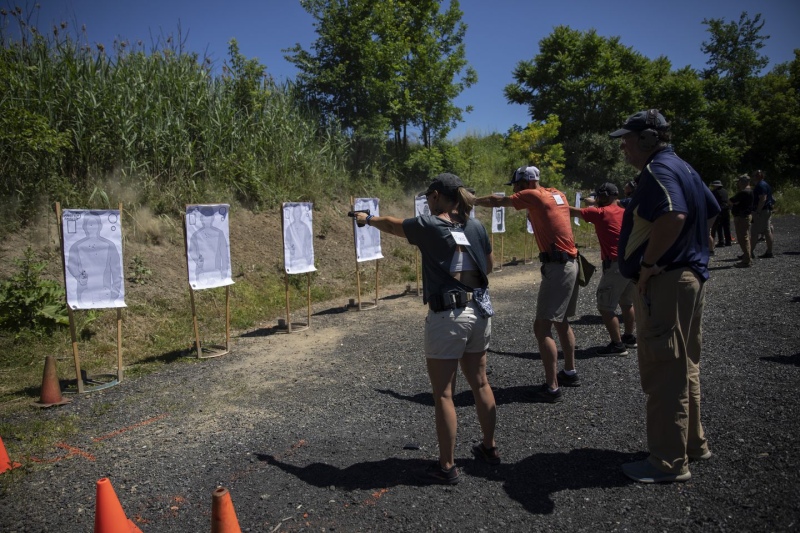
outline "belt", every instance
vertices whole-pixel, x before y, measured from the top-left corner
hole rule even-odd
[[[555,262],[564,264],[568,262],[575,261],[576,258],[571,256],[565,252],[543,252],[539,254],[539,258],[540,262],[545,263]]]
[[[459,290],[452,290],[438,295],[434,295],[429,299],[428,304],[429,308],[434,312],[438,312],[466,307],[473,298],[472,292],[470,292]]]

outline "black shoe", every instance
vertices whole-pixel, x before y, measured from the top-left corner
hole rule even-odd
[[[423,471],[420,476],[420,480],[430,483],[449,485],[454,485],[460,482],[460,474],[457,467],[454,465],[448,471],[442,468],[438,460],[436,460]]]
[[[743,261],[741,261],[734,264],[735,269],[736,268],[750,268],[752,265],[752,263],[746,263]]]
[[[580,382],[579,375],[576,373],[572,375],[567,374],[564,370],[560,370],[557,375],[557,379],[560,385],[571,387],[575,387],[580,386]]]
[[[743,260],[745,257],[744,253],[737,256],[738,261],[739,260]],[[751,253],[751,259],[752,259],[756,257],[754,253]]]
[[[727,245],[723,242],[719,242],[715,245],[718,247],[723,247]]]
[[[730,242],[726,242],[725,246],[732,246],[732,243]]]
[[[774,256],[772,252],[765,252],[764,254],[757,256],[760,258],[773,258]]]
[[[624,343],[615,344],[614,342],[610,342],[607,346],[599,349],[595,352],[597,355],[606,356],[614,355],[619,356],[629,355]]]
[[[621,338],[622,343],[628,348],[637,348],[638,345],[636,336],[631,334],[624,334]]]
[[[482,443],[472,446],[472,452],[476,459],[491,465],[497,465],[501,463],[500,457],[496,447],[486,448]]]
[[[530,396],[532,400],[538,403],[555,403],[563,401],[561,389],[560,387],[554,391],[550,391],[546,383],[535,389],[533,393]]]

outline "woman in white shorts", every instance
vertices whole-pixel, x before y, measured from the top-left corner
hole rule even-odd
[[[500,464],[494,436],[496,421],[496,402],[486,374],[486,351],[490,342],[492,309],[488,297],[488,275],[494,266],[490,241],[483,225],[470,217],[475,198],[456,175],[444,173],[437,176],[422,195],[426,197],[431,214],[403,220],[394,217],[372,216],[365,213],[354,213],[358,225],[368,224],[388,233],[405,238],[421,251],[423,278],[423,301],[430,306],[425,324],[425,355],[434,398],[437,437],[439,446],[439,460],[426,469],[423,477],[432,483],[457,484],[460,476],[454,459],[457,427],[456,413],[453,401],[458,364],[473,392],[478,418],[483,434],[482,442],[471,448],[475,457],[490,464]]]

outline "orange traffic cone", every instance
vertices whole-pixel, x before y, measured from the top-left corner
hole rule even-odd
[[[228,490],[222,487],[218,487],[212,494],[212,522],[211,533],[241,533],[241,531]]]
[[[33,405],[44,408],[68,403],[72,400],[62,398],[60,386],[57,376],[55,358],[52,356],[46,356],[41,389],[41,397],[39,401],[33,402]]]
[[[96,496],[96,505],[94,533],[142,533],[140,529],[130,520],[126,516],[117,496],[108,478],[102,478],[97,481]]]
[[[17,462],[12,462],[9,457],[3,443],[2,438],[0,438],[0,474],[12,469],[19,467],[21,464]]]

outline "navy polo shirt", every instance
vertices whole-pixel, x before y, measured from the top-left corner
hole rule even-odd
[[[653,154],[637,179],[638,185],[623,216],[618,257],[621,273],[627,278],[638,278],[641,261],[649,240],[653,222],[661,216],[670,212],[686,214],[685,225],[676,241],[656,263],[668,270],[689,267],[705,280],[709,277],[708,266],[709,256],[708,241],[709,229],[707,220],[720,212],[719,205],[696,171],[676,154],[671,146]]]

